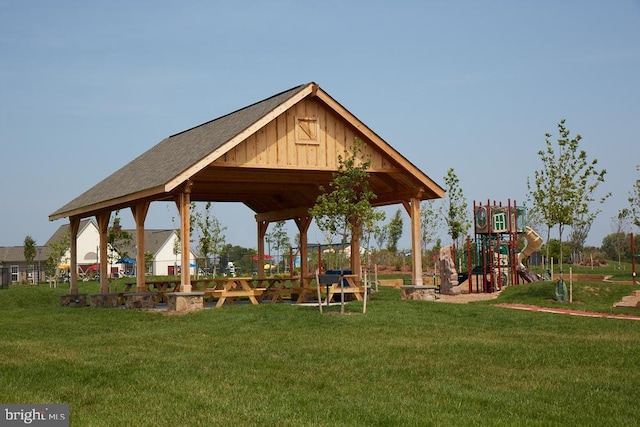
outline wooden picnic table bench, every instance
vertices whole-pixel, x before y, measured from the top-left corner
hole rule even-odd
[[[235,299],[243,297],[248,297],[251,303],[256,305],[260,303],[257,297],[260,297],[267,288],[254,287],[251,282],[253,278],[249,277],[229,277],[221,279],[212,279],[216,284],[216,286],[212,288],[208,288],[203,291],[206,297],[218,298],[216,305],[216,307],[220,307],[224,305],[225,302],[233,303]]]

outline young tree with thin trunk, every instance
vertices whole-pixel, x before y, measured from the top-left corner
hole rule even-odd
[[[630,213],[631,219],[633,223],[636,227],[640,228],[640,179],[637,179],[634,184],[631,192],[630,192],[628,200],[630,204]],[[635,168],[640,172],[640,164]]]
[[[314,218],[319,229],[324,232],[339,236],[343,249],[351,235],[361,232],[363,224],[376,222],[381,215],[372,207],[371,202],[376,196],[369,188],[369,175],[367,171],[371,165],[371,159],[363,154],[363,142],[356,138],[352,147],[342,155],[338,155],[338,169],[329,185],[329,189],[320,186],[321,193],[317,198],[315,205],[309,211],[310,215]],[[343,280],[340,280],[341,290],[341,313],[344,313],[344,303]],[[341,276],[343,275],[342,262],[340,262]]]
[[[107,233],[108,250],[110,254],[110,263],[116,262],[120,259],[128,256],[128,253],[123,249],[131,244],[132,234],[122,229],[120,224],[119,211],[116,211],[111,220],[111,224],[108,228]]]
[[[560,274],[562,274],[562,238],[566,226],[580,226],[584,224],[591,224],[600,211],[591,209],[592,202],[597,201],[602,204],[611,194],[611,192],[596,200],[595,193],[600,183],[604,182],[606,169],[597,170],[597,159],[588,160],[586,150],[580,150],[579,144],[582,138],[579,134],[570,139],[570,131],[565,126],[564,118],[558,125],[558,131],[557,148],[551,141],[552,134],[546,133],[546,148],[537,152],[542,162],[542,169],[535,171],[533,186],[528,179],[529,190],[532,200],[542,216],[549,230],[557,225],[561,252],[559,263]]]
[[[49,243],[49,255],[45,264],[45,272],[47,276],[55,281],[56,287],[58,282],[57,266],[63,261],[69,261],[62,259],[70,248],[70,244],[71,242],[69,232],[62,234],[58,240]]]
[[[387,240],[388,244],[387,249],[391,254],[397,254],[398,250],[398,243],[402,235],[403,227],[403,222],[400,209],[397,209],[394,215],[390,220],[386,227],[387,229]]]
[[[280,262],[283,260],[282,253],[291,247],[290,239],[285,229],[286,221],[278,221],[275,225],[272,232],[267,234],[265,238],[269,243],[270,247],[272,244],[277,256],[277,264],[276,262],[277,273],[281,272],[280,271]]]
[[[446,190],[446,198],[443,207],[445,211],[444,216],[449,235],[452,239],[453,243],[460,246],[462,240],[469,230],[471,223],[469,219],[469,215],[467,203],[462,190],[459,179],[456,174],[453,168],[449,168],[444,178]]]
[[[225,243],[225,237],[223,233],[226,227],[222,227],[219,221],[212,212],[212,203],[207,201],[203,211],[197,211],[193,214],[194,220],[194,226],[199,231],[198,248],[200,255],[204,257],[205,263],[204,267],[208,268],[209,255],[213,255],[214,259],[220,253]],[[214,262],[213,276],[215,276],[216,270]]]
[[[421,202],[421,214],[420,212],[421,219],[420,223],[421,231],[421,242],[422,252],[423,268],[428,267],[427,251],[429,250],[429,246],[434,243],[442,224],[441,223],[441,217],[438,213],[435,207],[435,199]]]
[[[226,237],[224,231],[228,228],[222,224],[216,217],[212,217],[210,227],[210,239],[209,241],[211,253],[214,259],[218,259],[226,243]],[[217,265],[218,264],[214,263],[213,274],[215,276],[217,272]]]
[[[27,235],[24,240],[24,244],[23,249],[24,257],[27,263],[32,264],[35,258],[37,249],[36,248],[36,243],[34,239],[29,235]],[[35,277],[32,277],[33,283],[37,282]]]
[[[629,247],[629,239],[628,235],[630,226],[631,216],[631,210],[624,208],[619,211],[617,216],[612,218],[612,224],[613,236],[616,236],[611,240],[613,251],[614,249],[618,262],[618,269],[620,269],[622,256]]]

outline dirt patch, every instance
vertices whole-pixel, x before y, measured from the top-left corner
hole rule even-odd
[[[483,301],[496,299],[500,294],[500,292],[494,292],[492,293],[469,293],[465,294],[453,295],[436,294],[436,302],[454,303],[463,304],[478,301]]]

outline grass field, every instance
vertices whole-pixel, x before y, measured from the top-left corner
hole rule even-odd
[[[371,297],[366,315],[358,314],[360,303],[347,304],[352,315],[320,315],[315,308],[283,304],[254,306],[242,304],[181,315],[118,309],[60,308],[58,296],[68,290],[36,286],[14,286],[0,292],[0,403],[69,403],[72,426],[99,426],[320,425],[324,426],[469,425],[637,425],[640,419],[637,408],[640,391],[640,322],[516,311],[497,306],[501,301],[556,306],[553,283],[508,287],[495,301],[464,305],[400,300],[399,290],[383,288]],[[637,287],[599,283],[578,283],[575,288],[575,308],[632,314],[634,309],[612,310],[611,304]],[[86,292],[94,292],[95,283],[80,283]]]

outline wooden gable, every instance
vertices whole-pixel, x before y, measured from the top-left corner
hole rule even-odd
[[[391,172],[398,169],[382,151],[341,117],[327,107],[316,98],[308,98],[301,101],[277,117],[253,134],[229,150],[213,163],[213,166],[226,167],[237,167],[336,171],[338,163],[338,156],[349,150],[357,137],[365,142],[364,153],[372,159],[371,172]]]

